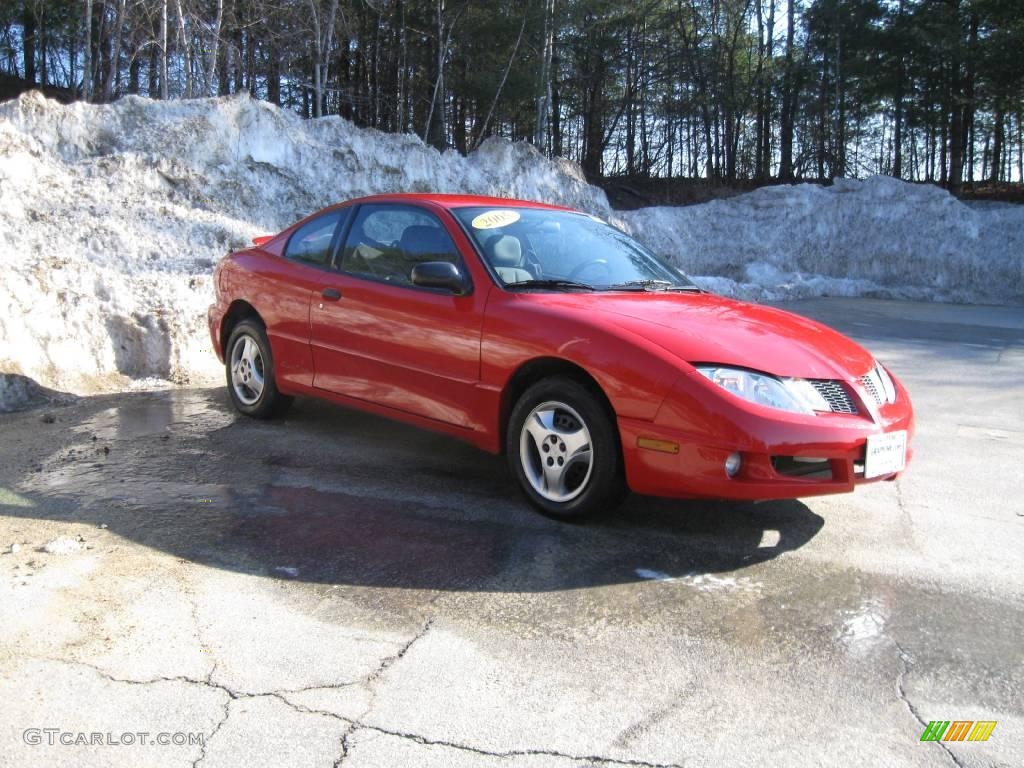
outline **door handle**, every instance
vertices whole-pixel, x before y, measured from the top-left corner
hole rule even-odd
[[[322,291],[321,296],[325,299],[331,301],[336,301],[340,299],[342,295],[340,291],[336,289],[332,288],[327,288]]]

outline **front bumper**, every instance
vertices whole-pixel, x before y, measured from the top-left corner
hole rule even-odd
[[[906,429],[908,438],[907,461],[911,459],[914,418],[911,400],[898,381],[896,402],[874,408],[862,402],[861,414],[825,414],[803,416],[731,401],[699,386],[668,397],[653,422],[618,418],[628,485],[634,492],[665,497],[746,500],[782,499],[849,492],[862,483],[894,479],[897,473],[866,479],[862,470],[868,436]],[[731,478],[725,471],[725,459],[736,451],[742,456],[741,469]],[[803,467],[816,469],[813,475],[797,475]],[[825,460],[812,465],[805,463],[809,459]]]

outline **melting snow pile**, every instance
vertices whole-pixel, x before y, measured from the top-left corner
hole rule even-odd
[[[738,197],[690,207],[654,207],[620,214],[633,234],[660,253],[673,256],[690,274],[707,276],[697,281],[710,290],[758,301],[813,296],[866,296],[980,303],[1019,303],[1024,301],[1024,206],[1002,205],[967,206],[936,186],[911,184],[880,175],[863,181],[840,179],[828,188],[809,184],[767,187]]]
[[[336,116],[310,122],[247,96],[161,103],[130,96],[111,105],[59,104],[32,92],[0,106],[0,254],[4,275],[0,288],[0,371],[24,374],[54,388],[83,392],[170,380],[179,383],[221,380],[221,369],[211,351],[205,312],[212,299],[211,273],[216,260],[260,234],[273,233],[320,207],[352,197],[392,191],[463,192],[552,200],[607,216],[610,210],[603,192],[587,184],[578,168],[567,161],[547,161],[527,145],[492,139],[469,158],[429,148],[416,138],[360,129]]]
[[[1021,260],[1024,242],[1024,208],[968,209],[941,191],[883,179],[841,183],[827,190],[808,185],[765,189],[741,197],[688,208],[655,208],[615,214],[601,191],[588,185],[576,165],[545,159],[527,145],[492,139],[467,158],[426,147],[416,138],[362,130],[335,116],[309,122],[246,96],[164,103],[129,97],[110,105],[60,104],[29,93],[0,107],[0,372],[24,374],[50,387],[82,393],[169,380],[181,383],[219,381],[221,371],[210,349],[204,311],[212,299],[211,272],[217,259],[259,234],[272,233],[324,205],[358,195],[398,191],[464,192],[543,200],[568,205],[614,221],[678,263],[711,290],[755,298],[840,294],[1016,302],[1024,296]]]

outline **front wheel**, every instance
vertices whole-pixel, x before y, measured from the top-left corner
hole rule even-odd
[[[280,415],[292,404],[292,398],[278,392],[274,376],[273,362],[269,343],[262,325],[252,320],[243,320],[234,327],[228,341],[225,361],[228,389],[232,400],[237,410],[246,415],[263,419]]]
[[[578,381],[565,377],[553,377],[534,384],[520,397],[511,414],[507,432],[506,451],[510,468],[530,502],[546,515],[563,519],[580,519],[618,506],[627,493],[623,472],[618,434],[613,418],[598,397]]]

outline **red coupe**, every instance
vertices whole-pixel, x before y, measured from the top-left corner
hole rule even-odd
[[[507,199],[429,194],[372,196],[332,206],[221,260],[215,272],[216,302],[208,312],[213,346],[225,364],[229,394],[240,413],[262,418],[280,413],[296,394],[318,397],[459,437],[493,453],[503,452],[528,499],[544,513],[568,519],[617,505],[628,491],[663,496],[770,500],[850,491],[857,483],[896,477],[908,460],[914,421],[910,399],[899,381],[858,344],[819,323],[772,308],[735,301],[699,290],[681,271],[617,229],[591,216],[556,206]]]

